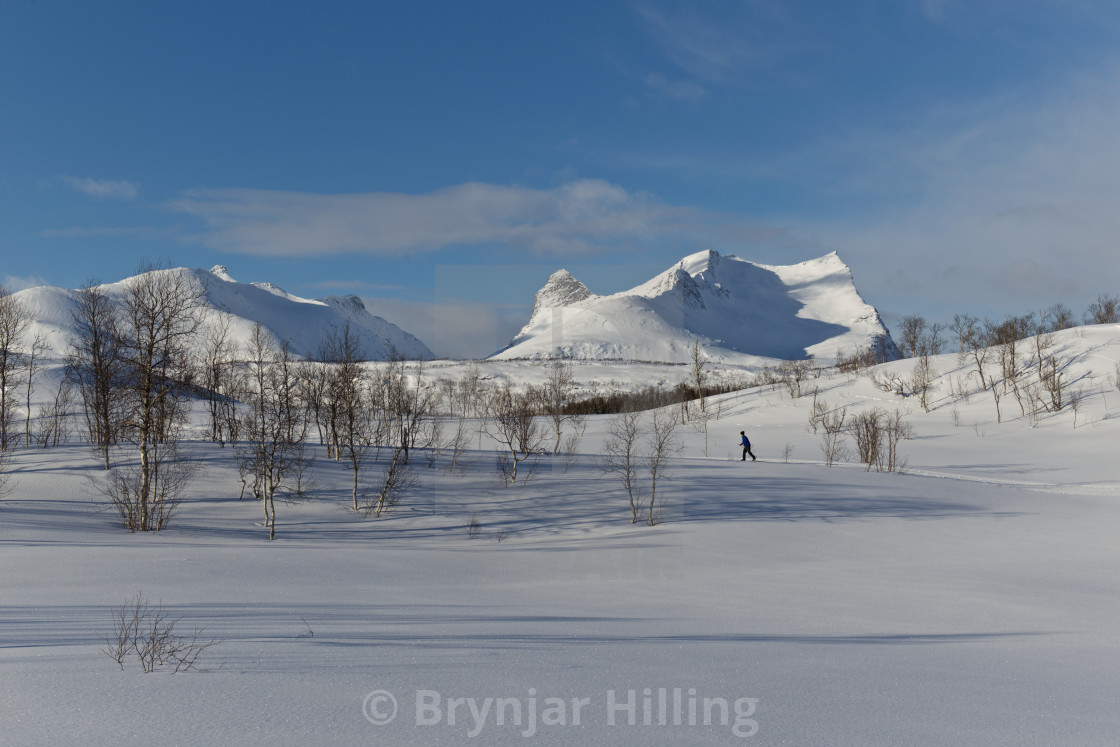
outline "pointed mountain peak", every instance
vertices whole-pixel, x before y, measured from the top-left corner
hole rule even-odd
[[[349,294],[344,296],[329,296],[319,300],[323,302],[349,312],[350,314],[368,313],[364,303],[359,296],[353,294]]]
[[[229,275],[227,267],[223,264],[218,264],[210,269],[210,273],[220,279],[230,282],[237,282]]]
[[[553,273],[535,296],[533,311],[534,316],[541,310],[565,306],[591,298],[594,294],[581,282],[564,268]]]

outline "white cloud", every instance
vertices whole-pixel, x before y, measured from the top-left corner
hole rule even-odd
[[[81,238],[116,237],[151,238],[166,238],[174,235],[174,231],[170,231],[148,227],[97,227],[80,226],[61,229],[44,229],[37,234],[45,238],[62,238],[66,239]]]
[[[37,276],[21,276],[5,275],[0,283],[4,287],[13,292],[16,292],[30,288],[49,285],[47,281]]]
[[[644,81],[648,96],[653,99],[663,101],[692,102],[700,100],[706,96],[707,90],[699,84],[693,81],[684,80],[680,81],[671,81],[658,74],[649,74]]]
[[[81,178],[70,176],[59,176],[59,181],[82,194],[99,199],[118,199],[131,200],[137,198],[139,191],[139,185],[125,180],[99,180],[91,178]]]
[[[504,246],[541,254],[586,254],[625,247],[685,227],[698,218],[698,211],[665,206],[647,194],[631,192],[602,180],[576,180],[548,190],[470,182],[419,195],[386,192],[332,195],[245,189],[192,190],[168,206],[171,210],[196,217],[206,226],[193,238],[218,249],[264,256],[308,256],[345,253],[377,255],[408,254],[455,246]]]
[[[1037,91],[951,112],[930,112],[927,125],[892,134],[865,133],[837,147],[816,152],[817,160],[833,159],[834,189],[861,190],[879,208],[854,219],[814,225],[815,232],[850,261],[864,293],[902,311],[938,307],[991,314],[1018,313],[1061,301],[1078,308],[1100,293],[1120,290],[1120,270],[1116,245],[1120,230],[1120,154],[1120,105],[1112,94],[1120,83],[1120,66],[1093,80],[1068,81],[1051,91]],[[917,196],[907,201],[891,201],[891,192]],[[958,268],[950,278],[944,268]]]
[[[737,3],[687,3],[658,0],[640,0],[635,6],[649,34],[672,62],[695,79],[711,84],[727,84],[735,82],[742,70],[762,65],[771,65],[796,45],[794,28],[782,3],[769,0],[749,0]]]

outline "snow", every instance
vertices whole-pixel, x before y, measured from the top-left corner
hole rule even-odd
[[[507,347],[491,357],[499,360],[559,358],[594,359],[614,358],[637,361],[687,362],[694,343],[699,341],[710,358],[728,364],[758,365],[761,358],[780,359],[803,358],[812,355],[825,360],[869,346],[878,335],[889,335],[877,312],[858,295],[850,270],[836,254],[790,266],[767,266],[706,250],[683,258],[677,265],[631,290],[607,296],[596,296],[565,270],[554,274],[536,296],[532,318]]]
[[[833,407],[902,409],[916,436],[899,447],[908,463],[903,474],[870,472],[852,462],[826,468],[807,422],[813,400],[766,387],[711,398],[707,457],[702,433],[689,426],[665,490],[668,507],[660,526],[631,525],[622,489],[595,466],[608,420],[591,417],[574,466],[550,456],[528,487],[502,488],[494,472],[492,446],[484,441],[464,475],[417,460],[424,485],[382,520],[348,512],[348,471],[317,452],[315,499],[278,507],[277,541],[269,543],[256,502],[241,499],[229,449],[195,441],[190,447],[203,468],[168,531],[144,535],[122,531],[90,487],[104,475],[82,445],[13,452],[14,492],[0,504],[0,700],[0,742],[25,745],[81,740],[87,744],[524,743],[529,726],[472,717],[488,698],[515,698],[527,721],[530,697],[541,716],[548,698],[564,698],[567,725],[536,724],[533,740],[548,744],[1113,744],[1120,722],[1114,696],[1120,689],[1120,477],[1113,458],[1120,429],[1120,324],[1063,331],[1055,341],[1082,404],[1030,421],[1008,397],[999,424],[990,393],[951,394],[968,373],[951,354],[933,359],[938,374],[929,413],[859,376],[830,375],[810,382]],[[143,674],[133,663],[122,672],[100,649],[114,607],[139,590],[220,643],[203,654],[197,672]],[[674,692],[687,704],[690,697],[739,701],[758,731],[724,724],[673,725]],[[617,387],[683,379],[683,367],[589,362],[578,369],[586,386],[602,386],[609,371]],[[516,361],[484,363],[485,375],[525,382],[544,375],[545,366]],[[380,705],[368,696],[381,689],[397,698],[398,714],[389,725],[372,725]],[[437,723],[418,726],[417,707],[434,691],[441,699]],[[746,430],[760,461],[738,462],[738,431]],[[914,362],[897,360],[878,369],[907,374]],[[472,540],[464,527],[473,511],[483,525]],[[435,363],[427,373],[451,375],[457,364]],[[649,689],[651,724],[643,725],[642,700]],[[588,700],[574,726],[572,699]],[[448,698],[463,699],[449,725]],[[669,712],[658,726],[661,689]],[[627,723],[632,690],[636,724]]]
[[[435,356],[419,339],[380,317],[371,315],[356,297],[310,300],[293,295],[270,283],[239,283],[230,276],[225,266],[219,264],[210,270],[179,268],[159,271],[183,274],[202,289],[205,305],[209,312],[205,325],[214,325],[220,317],[230,322],[231,337],[245,351],[254,325],[257,321],[279,341],[288,342],[294,355],[316,355],[322,342],[333,331],[340,332],[348,322],[361,347],[364,355],[373,360],[388,360],[394,352],[410,359],[430,359]],[[28,339],[37,332],[43,334],[51,350],[58,352],[66,350],[71,330],[71,312],[75,307],[75,291],[45,286],[25,290],[15,294],[29,309],[33,322]],[[100,287],[109,296],[121,297],[134,278],[130,278]]]

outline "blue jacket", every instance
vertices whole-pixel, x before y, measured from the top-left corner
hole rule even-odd
[[[748,448],[750,447],[750,443],[748,438],[744,435],[743,434],[741,442],[741,445],[746,447]]]

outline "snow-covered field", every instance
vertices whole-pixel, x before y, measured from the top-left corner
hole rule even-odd
[[[1057,340],[1081,404],[1030,422],[1007,397],[1000,425],[989,393],[951,396],[947,389],[965,374],[952,355],[934,359],[940,376],[927,414],[910,398],[883,393],[864,377],[833,376],[812,382],[832,407],[903,409],[916,437],[901,444],[905,473],[868,472],[853,462],[824,467],[819,442],[807,428],[812,396],[794,399],[771,387],[712,398],[708,457],[701,431],[685,428],[661,526],[632,525],[622,488],[596,468],[607,420],[592,417],[573,468],[550,456],[528,487],[502,487],[486,444],[463,476],[417,458],[423,483],[388,517],[376,519],[347,511],[349,472],[319,454],[314,500],[278,507],[277,539],[269,543],[257,503],[244,499],[227,450],[200,441],[191,446],[204,467],[169,530],[129,535],[90,491],[102,474],[84,446],[14,453],[14,493],[0,504],[0,742],[7,744],[500,744],[533,741],[548,744],[1115,744],[1120,724],[1120,472],[1115,461],[1120,424],[1120,391],[1113,380],[1120,357],[1120,326],[1066,330]],[[195,671],[144,673],[130,660],[123,671],[102,650],[115,607],[140,590],[218,644],[204,652]],[[635,371],[635,385],[660,375],[673,384],[685,375],[680,367]],[[751,436],[758,462],[738,462],[738,431]],[[466,530],[473,511],[482,526],[473,539]],[[914,363],[902,360],[886,367],[907,374]]]

